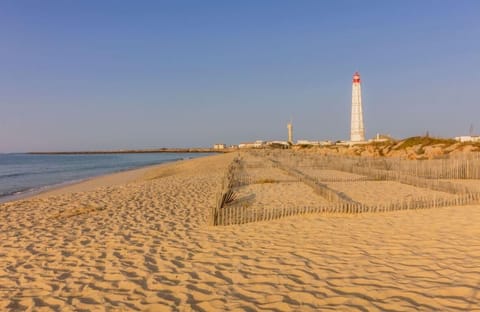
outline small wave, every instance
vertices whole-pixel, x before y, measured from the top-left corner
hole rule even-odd
[[[22,172],[12,173],[0,175],[0,179],[3,178],[9,178],[25,176],[30,176],[46,174],[53,174],[67,172],[67,170],[63,169],[48,170],[34,171]]]
[[[81,182],[88,179],[73,179],[75,180],[70,180],[58,183],[51,184],[39,186],[30,187],[8,191],[0,192],[0,203],[21,198],[30,196],[44,192],[53,189]]]
[[[8,174],[0,175],[0,178],[8,178],[21,176],[31,174],[29,173],[11,173],[13,174]]]
[[[190,157],[179,157],[177,158],[173,158],[164,160],[161,162],[159,163],[172,162],[177,161],[190,159]]]
[[[31,188],[22,188],[24,189],[20,189],[9,191],[0,192],[0,198],[4,197],[17,196],[27,192],[33,189]]]

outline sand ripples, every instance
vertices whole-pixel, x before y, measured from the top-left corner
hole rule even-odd
[[[452,310],[472,311],[480,307],[480,231],[480,211],[477,207],[445,208],[421,211],[334,217],[303,216],[274,221],[227,227],[206,227],[208,209],[213,205],[218,182],[230,155],[179,163],[177,172],[162,175],[161,169],[148,180],[130,184],[99,188],[93,191],[33,199],[0,206],[0,310],[79,311],[127,310],[166,311],[218,311],[231,310],[254,311],[302,311],[355,310],[359,311]]]

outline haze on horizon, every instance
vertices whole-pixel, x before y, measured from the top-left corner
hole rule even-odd
[[[357,69],[362,75],[363,108],[367,139],[378,133],[386,133],[398,138],[429,133],[436,136],[451,137],[468,133],[473,123],[476,134],[480,133],[478,89],[480,82],[480,1],[474,1],[269,1],[166,1],[122,2],[110,1],[3,1],[0,5],[0,152],[206,146],[219,142],[231,144],[258,139],[286,139],[286,122],[293,118],[295,139],[348,139],[350,129],[351,77]]]

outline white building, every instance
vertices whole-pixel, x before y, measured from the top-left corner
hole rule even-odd
[[[259,148],[263,147],[266,143],[265,141],[261,140],[257,140],[253,143],[255,148]]]
[[[300,140],[297,140],[297,145],[302,145],[319,146],[328,146],[333,144],[332,141],[328,140],[320,141]]]
[[[393,141],[392,137],[389,135],[376,133],[378,134],[375,137],[375,138],[369,140],[369,142],[372,142],[379,143]]]
[[[270,141],[266,143],[267,146],[276,148],[274,147],[288,148],[290,147],[290,143],[286,141]]]
[[[241,149],[246,148],[260,148],[264,146],[266,141],[258,140],[254,142],[247,142],[241,143],[237,146]]]
[[[254,143],[250,142],[243,142],[239,144],[238,147],[239,149],[252,148],[254,147]]]
[[[454,138],[456,139],[454,140],[461,142],[480,142],[480,136],[459,136]]]
[[[218,144],[214,144],[213,147],[213,149],[217,150],[221,150],[226,148],[226,144],[221,143],[221,145],[219,142]]]

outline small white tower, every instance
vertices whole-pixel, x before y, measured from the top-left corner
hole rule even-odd
[[[287,125],[288,133],[288,143],[293,144],[293,128],[291,120]]]
[[[352,99],[351,122],[351,127],[350,142],[360,142],[365,141],[365,133],[363,119],[361,92],[360,76],[358,72],[353,75],[352,94]]]

